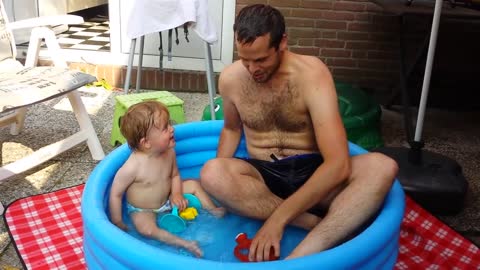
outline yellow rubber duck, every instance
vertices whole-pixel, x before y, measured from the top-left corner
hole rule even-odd
[[[180,212],[180,217],[186,220],[191,220],[195,219],[198,214],[197,209],[193,207],[189,207]]]

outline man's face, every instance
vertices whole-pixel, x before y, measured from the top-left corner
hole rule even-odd
[[[270,34],[267,34],[259,37],[252,43],[248,44],[240,43],[236,40],[236,45],[239,58],[252,77],[255,82],[260,83],[264,83],[268,81],[277,70],[280,65],[281,56],[280,58],[282,43],[279,50],[269,46],[270,44]]]

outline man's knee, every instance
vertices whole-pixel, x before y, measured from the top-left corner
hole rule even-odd
[[[367,181],[371,184],[375,184],[377,186],[384,186],[389,188],[392,184],[398,172],[398,166],[395,160],[383,154],[375,152],[373,152],[365,155],[359,156],[354,167],[354,173],[357,177],[352,178],[363,181]],[[359,177],[360,175],[364,175],[368,173],[368,179],[361,179],[365,177]],[[375,181],[377,179],[378,183],[373,183],[370,181]]]
[[[381,153],[376,152],[372,152],[364,155],[357,156],[358,158],[356,169],[360,169],[358,167],[363,170],[373,170],[374,173],[379,171],[383,173],[387,173],[388,171],[391,175],[395,175],[398,171],[398,165],[394,160],[387,156]]]
[[[395,178],[399,170],[397,162],[391,158],[383,154],[374,152],[375,153],[371,153],[373,161],[372,162],[377,165],[375,166],[379,169],[389,178]]]
[[[201,170],[200,175],[200,180],[202,187],[208,191],[212,191],[218,184],[220,182],[221,176],[225,174],[224,165],[222,159],[221,159],[216,158],[211,160],[207,161]]]
[[[378,177],[375,178],[379,181],[375,185],[384,192],[388,192],[390,189],[398,172],[398,165],[395,160],[383,154],[374,152],[370,154],[370,169],[377,173]]]

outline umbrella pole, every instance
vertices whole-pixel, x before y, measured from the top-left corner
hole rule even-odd
[[[424,145],[421,139],[431,75],[436,45],[441,12],[443,0],[436,0],[426,65],[417,121],[414,140],[410,142],[410,148],[400,147],[384,147],[374,150],[383,153],[394,159],[399,165],[398,179],[406,192],[410,196],[421,205],[432,213],[446,215],[450,215],[458,213],[463,207],[464,200],[468,187],[468,183],[462,173],[461,167],[456,161],[445,156],[422,149]]]
[[[443,0],[436,0],[430,37],[428,50],[425,70],[423,83],[422,88],[421,96],[417,118],[414,139],[410,144],[411,148],[408,154],[408,158],[411,163],[418,165],[422,163],[422,150],[424,143],[421,139],[428,96],[434,59],[439,27],[442,8]]]
[[[416,128],[415,132],[414,141],[419,142],[421,141],[424,120],[429,89],[432,69],[433,63],[436,47],[438,32],[442,8],[443,0],[436,0],[430,38],[427,58],[422,89]]]

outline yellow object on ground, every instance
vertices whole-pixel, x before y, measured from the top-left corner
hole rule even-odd
[[[4,266],[3,269],[4,270],[20,270],[20,269],[16,267],[10,266],[6,265],[8,266]]]

